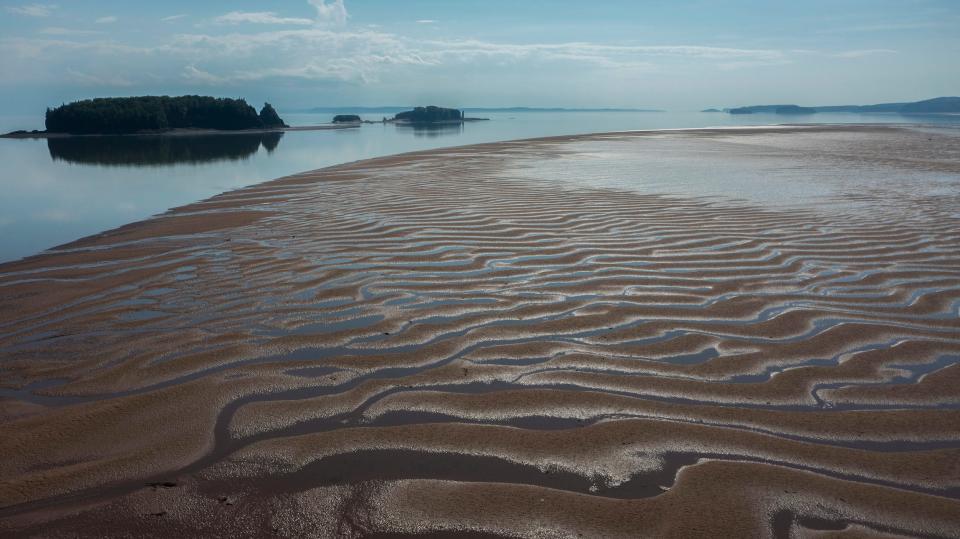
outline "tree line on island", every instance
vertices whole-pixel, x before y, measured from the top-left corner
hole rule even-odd
[[[119,134],[193,128],[200,129],[233,130],[275,128],[288,127],[269,103],[265,103],[259,113],[243,99],[217,98],[205,96],[189,95],[180,97],[158,96],[149,96],[114,98],[98,98],[72,102],[46,111],[46,130],[51,133],[90,134]]]

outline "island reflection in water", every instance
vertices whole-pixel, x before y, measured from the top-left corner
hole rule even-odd
[[[84,136],[46,139],[51,160],[86,165],[117,166],[166,166],[180,164],[198,164],[222,161],[238,161],[246,159],[256,153],[261,146],[270,154],[276,149],[284,133],[280,132],[216,135],[186,135],[164,136],[151,135],[137,136]]]
[[[462,133],[464,129],[463,123],[455,123],[453,124],[396,124],[396,129],[398,133],[407,134],[411,133],[417,137],[427,137],[432,138],[449,135],[458,135]]]

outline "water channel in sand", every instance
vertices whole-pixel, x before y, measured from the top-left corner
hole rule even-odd
[[[960,144],[952,131],[879,127],[819,127],[593,135],[447,149],[353,163],[243,188],[0,268],[0,353],[3,357],[0,439],[0,531],[268,535],[464,532],[505,536],[692,536],[764,536],[821,530],[945,537],[960,535],[960,210]]]

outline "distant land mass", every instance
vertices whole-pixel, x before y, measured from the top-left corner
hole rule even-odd
[[[627,108],[573,108],[541,107],[467,107],[459,110],[474,112],[664,112],[663,110],[655,109]],[[335,107],[317,107],[299,110],[293,112],[312,113],[393,113],[400,112],[416,108],[411,106],[380,106],[376,107],[354,106],[339,106]]]
[[[887,113],[912,114],[947,113],[960,113],[960,97],[940,97],[916,102],[898,103],[888,103],[869,105],[848,105],[804,107],[791,104],[750,106],[725,109],[727,113],[734,114],[770,113],[779,114],[814,114],[820,112]],[[708,109],[701,112],[715,112],[717,109]]]

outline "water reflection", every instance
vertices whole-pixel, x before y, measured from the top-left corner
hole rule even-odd
[[[70,137],[46,139],[51,159],[76,164],[110,166],[165,166],[179,164],[198,164],[222,161],[235,161],[244,160],[256,153],[261,146],[270,154],[276,149],[284,133],[280,132],[219,135]]]
[[[546,136],[643,129],[774,124],[799,120],[772,114],[741,115],[684,113],[556,112],[483,113],[492,121],[425,128],[379,123],[382,113],[361,115],[363,119],[378,122],[355,129],[286,132],[280,147],[280,133],[166,137],[88,137],[68,139],[0,139],[0,194],[0,261],[10,260],[143,218],[232,189],[325,166],[379,156],[444,147]],[[960,115],[933,115],[920,118],[886,114],[845,114],[819,113],[807,121],[830,123],[920,122],[960,129]],[[291,125],[308,126],[330,122],[329,114],[281,114]],[[42,126],[42,117],[14,122],[0,115],[0,132],[16,129],[32,129]],[[663,185],[674,193],[683,183]],[[661,178],[671,178],[667,173],[686,168],[664,169]],[[615,182],[618,176],[610,171],[605,175]]]
[[[395,124],[398,133],[407,134],[411,133],[417,137],[425,137],[434,138],[449,135],[458,135],[462,133],[465,126],[461,123],[453,124]]]

